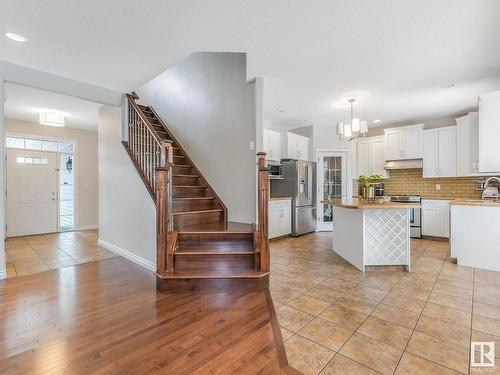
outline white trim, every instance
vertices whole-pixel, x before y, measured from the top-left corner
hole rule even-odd
[[[96,224],[93,224],[89,225],[85,225],[76,227],[72,230],[76,231],[89,230],[93,230],[98,229],[98,225]]]
[[[117,254],[118,254],[131,261],[153,272],[156,271],[156,267],[155,263],[151,262],[136,255],[119,247],[102,240],[98,239],[97,243],[101,246]]]
[[[0,280],[2,280],[7,278],[7,274],[6,270],[0,270]]]

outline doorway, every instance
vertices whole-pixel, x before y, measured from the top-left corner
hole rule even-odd
[[[6,136],[6,176],[7,220],[6,233],[7,237],[15,237],[73,230],[75,193],[74,189],[73,154],[73,142],[27,138],[19,136]]]
[[[318,177],[318,231],[333,231],[332,220],[333,216],[331,206],[320,203],[321,201],[336,198],[343,198],[347,196],[347,152],[340,152],[318,151],[317,155]]]

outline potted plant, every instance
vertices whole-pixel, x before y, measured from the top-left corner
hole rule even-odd
[[[375,200],[375,189],[374,185],[380,182],[382,178],[382,176],[381,175],[377,175],[367,176],[362,175],[357,178],[359,182],[362,187],[362,195],[365,201],[366,200]]]

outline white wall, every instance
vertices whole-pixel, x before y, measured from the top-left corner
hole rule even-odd
[[[40,137],[52,139],[72,140],[76,142],[75,167],[77,172],[76,189],[77,196],[75,218],[75,229],[86,229],[97,228],[98,222],[98,167],[97,132],[66,128],[41,126],[36,123],[29,122],[11,119],[5,119],[5,132],[11,134]]]
[[[152,270],[155,268],[156,240],[156,210],[155,205],[122,144],[122,108],[104,105],[99,111],[98,147],[99,161],[99,240],[101,244],[142,265]]]
[[[246,55],[242,53],[220,53],[198,52],[191,55],[137,90],[141,103],[152,106],[167,124],[167,125],[227,207],[229,220],[248,223],[255,223],[256,159],[256,151],[250,151],[250,142],[256,140],[256,107],[255,82],[246,83]]]

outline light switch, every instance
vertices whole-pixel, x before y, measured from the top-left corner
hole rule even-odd
[[[255,151],[255,143],[254,141],[250,141],[250,151]]]
[[[436,184],[435,187],[436,190],[439,191],[441,190],[441,185],[440,184]]]

